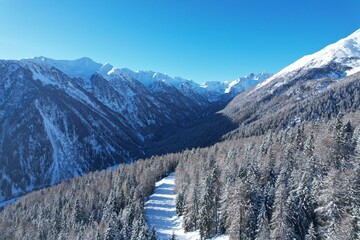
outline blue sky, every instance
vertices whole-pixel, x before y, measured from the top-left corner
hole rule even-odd
[[[152,70],[193,79],[199,82],[214,80],[231,80],[248,73],[266,71],[275,73],[304,55],[312,53],[352,33],[360,27],[360,0],[236,0],[116,0],[112,1],[108,0],[0,0],[0,59],[18,59],[36,56],[44,56],[57,59],[74,59],[87,56],[101,63],[109,62],[117,67],[127,67],[134,70]]]

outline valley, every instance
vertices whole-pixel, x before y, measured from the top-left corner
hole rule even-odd
[[[230,82],[210,82],[199,84],[193,81],[148,71],[135,71],[115,68],[109,64],[99,64],[87,58],[71,61],[50,59],[42,57],[17,61],[0,60],[0,112],[0,153],[1,203],[25,193],[26,195],[0,212],[0,239],[170,239],[213,239],[217,237],[233,239],[359,239],[360,227],[360,29],[347,37],[297,61],[275,74],[251,74]],[[118,164],[118,168],[108,168]]]

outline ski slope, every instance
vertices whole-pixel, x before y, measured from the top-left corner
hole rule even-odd
[[[183,240],[195,240],[200,239],[199,231],[185,233],[181,226],[182,222],[180,218],[176,215],[176,210],[175,206],[176,202],[176,194],[174,193],[175,183],[175,173],[170,173],[169,175],[156,183],[156,188],[154,192],[150,197],[148,201],[145,203],[146,219],[150,229],[154,226],[157,231],[157,236],[159,240],[169,240],[173,233],[176,235],[176,239]],[[226,240],[229,238],[226,236],[219,236],[212,239],[216,240]]]

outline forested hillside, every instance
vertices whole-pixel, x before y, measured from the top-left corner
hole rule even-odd
[[[284,127],[277,131],[269,130],[262,134],[249,134],[253,126],[249,124],[226,136],[223,141],[211,147],[188,150],[180,153],[155,157],[129,165],[122,165],[114,171],[97,172],[62,183],[54,187],[29,194],[0,213],[0,228],[4,230],[0,238],[8,239],[59,239],[149,239],[151,235],[144,219],[143,203],[153,191],[155,182],[176,168],[177,214],[183,217],[183,225],[186,231],[200,230],[200,234],[205,238],[222,233],[229,234],[232,239],[358,239],[360,228],[360,141],[360,116],[356,101],[349,100],[360,91],[355,86],[349,89],[344,81],[338,86],[323,92],[318,99],[333,92],[332,97],[312,104],[337,106],[331,114],[288,127]],[[341,98],[342,105],[335,102],[336,96],[349,96]],[[340,109],[344,112],[339,114]]]
[[[8,240],[13,239],[108,239],[148,239],[151,235],[144,217],[144,202],[154,189],[156,181],[167,175],[175,169],[179,158],[175,155],[169,155],[150,160],[140,160],[133,164],[127,165],[121,165],[114,171],[109,170],[100,172],[96,172],[64,182],[51,188],[45,189],[28,194],[16,203],[8,207],[0,213],[0,239]]]
[[[199,229],[204,239],[222,233],[229,234],[231,239],[360,239],[360,167],[360,144],[358,140],[360,135],[359,115],[355,114],[351,122],[340,116],[334,121],[311,123],[277,132],[270,132],[265,135],[226,141],[209,148],[193,150],[191,158],[182,158],[176,170],[177,206],[177,213],[183,216],[185,230],[190,231]]]
[[[355,71],[360,70],[360,30],[312,55],[304,57],[254,88],[237,96],[220,112],[198,121],[194,121],[183,130],[151,142],[153,150],[145,149],[149,155],[175,151],[179,152],[120,165],[117,169],[95,172],[63,182],[53,187],[31,193],[0,212],[0,239],[61,239],[156,240],[156,229],[149,230],[144,211],[144,204],[155,189],[155,182],[175,171],[176,181],[176,212],[186,232],[199,231],[202,240],[223,234],[232,239],[299,239],[303,240],[326,239],[360,239],[360,73]],[[169,92],[160,98],[171,100],[173,94]],[[164,84],[157,84],[152,90],[158,94],[157,87]]]

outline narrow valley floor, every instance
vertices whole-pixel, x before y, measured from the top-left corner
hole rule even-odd
[[[182,222],[180,218],[176,215],[176,210],[175,206],[176,202],[176,194],[174,193],[175,183],[175,173],[171,173],[166,177],[156,183],[156,188],[154,192],[146,203],[145,206],[146,214],[146,218],[149,225],[150,229],[154,226],[157,231],[157,236],[159,240],[169,240],[173,233],[176,235],[176,239],[183,240],[193,240],[200,239],[199,231],[185,233],[181,226]],[[219,236],[212,239],[221,240],[225,240],[229,238],[226,236]]]

